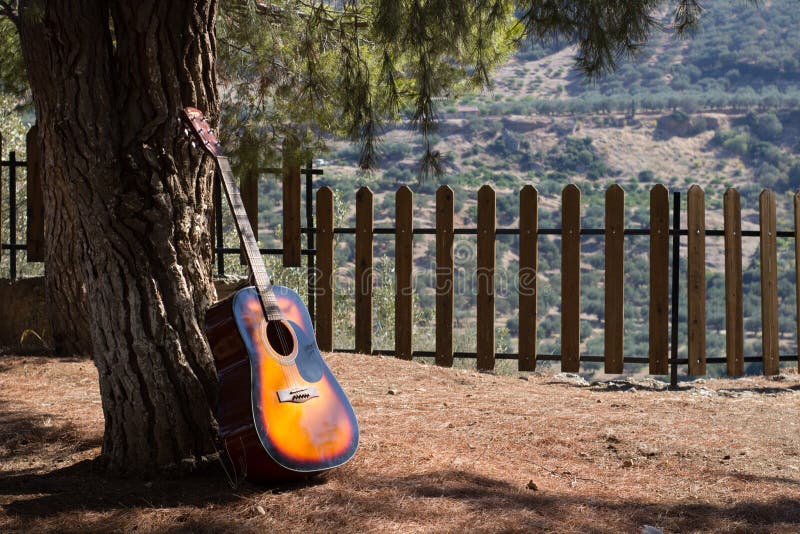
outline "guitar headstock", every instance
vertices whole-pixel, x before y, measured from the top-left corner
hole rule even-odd
[[[193,145],[198,145],[212,156],[218,156],[222,155],[222,148],[214,133],[203,114],[199,109],[192,107],[186,107],[181,110],[182,121],[185,127],[185,133],[193,139]]]

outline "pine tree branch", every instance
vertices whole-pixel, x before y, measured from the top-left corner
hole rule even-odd
[[[17,2],[15,1],[12,3],[5,0],[0,0],[0,15],[5,16],[10,20],[17,26],[19,21],[17,6]]]

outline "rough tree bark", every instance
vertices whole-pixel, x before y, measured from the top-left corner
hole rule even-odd
[[[78,218],[72,203],[68,201],[67,181],[63,172],[43,181],[43,199],[46,207],[45,212],[45,294],[48,302],[47,311],[53,342],[54,353],[60,356],[90,356],[92,350],[86,293],[81,266],[81,256],[83,248],[78,240],[77,231]],[[54,169],[54,161],[45,163],[45,168]]]
[[[214,296],[211,274],[211,243],[207,223],[211,209],[212,165],[189,147],[175,126],[179,108],[192,104],[215,116],[218,107],[214,72],[216,0],[127,1],[91,0],[24,0],[20,2],[20,35],[46,158],[44,184],[51,200],[75,215],[73,231],[86,290],[94,359],[98,369],[105,421],[104,456],[113,470],[141,474],[178,467],[187,467],[214,450],[216,377],[202,327],[202,316]]]

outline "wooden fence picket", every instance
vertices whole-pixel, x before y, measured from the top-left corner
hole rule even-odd
[[[412,283],[413,261],[413,193],[408,186],[403,186],[396,193],[395,265],[396,285],[395,314],[395,357],[409,361],[412,357],[412,309],[413,303],[412,298],[413,292]]]
[[[495,363],[495,297],[494,276],[495,272],[496,222],[496,202],[494,189],[490,186],[485,185],[478,190],[478,208],[477,267],[477,369],[482,370],[493,370]]]
[[[43,160],[38,139],[38,128],[35,124],[29,130],[26,137],[26,160],[27,164],[26,173],[27,208],[27,245],[26,250],[27,262],[44,262],[44,203],[42,185]]]
[[[562,191],[562,221],[561,296],[562,304],[561,327],[561,370],[565,372],[579,372],[580,364],[580,235],[581,228],[580,215],[580,204],[581,194],[579,189],[573,184],[569,184]]]
[[[739,191],[730,187],[724,194],[723,210],[724,214],[725,282],[726,351],[726,360],[727,374],[731,376],[741,376],[744,372],[743,289],[742,256],[741,223],[741,204]]]
[[[519,371],[535,371],[537,354],[537,287],[538,265],[538,192],[532,185],[525,185],[520,192],[519,251],[519,354],[518,367]]]
[[[606,190],[605,215],[605,276],[604,365],[606,373],[623,374],[624,305],[624,191],[619,185],[614,184]]]
[[[453,249],[454,243],[453,222],[454,214],[453,191],[449,186],[441,185],[436,192],[436,294],[435,359],[437,365],[449,367],[453,366],[453,323],[454,301],[454,266]]]
[[[687,304],[688,320],[688,342],[689,376],[706,375],[706,287],[705,264],[705,211],[704,192],[698,185],[692,185],[687,194],[688,239],[687,284],[688,300]]]
[[[778,305],[777,270],[777,251],[776,204],[774,192],[766,189],[761,192],[759,198],[760,230],[761,298],[763,371],[764,375],[775,375],[780,373],[779,350]]]
[[[282,170],[283,192],[283,224],[282,228],[283,240],[283,266],[288,267],[301,267],[301,183],[300,164],[285,156]]]
[[[649,282],[650,301],[649,310],[649,374],[660,375],[667,374],[669,370],[668,351],[669,327],[669,231],[670,220],[669,192],[665,186],[659,184],[652,187],[650,191],[650,251]]]
[[[3,196],[4,192],[2,187],[2,176],[0,176],[0,243],[4,242],[3,241],[3,233],[2,216]],[[3,136],[0,132],[0,159],[2,159]],[[2,259],[3,253],[3,248],[4,247],[0,246],[0,259]],[[212,234],[213,236],[213,229]]]
[[[368,354],[372,352],[372,331],[373,327],[372,308],[373,280],[373,192],[367,187],[361,187],[356,195],[355,282],[355,350],[359,353]]]
[[[324,351],[333,351],[334,311],[334,200],[333,191],[327,186],[322,186],[316,194],[316,226],[317,230],[316,237],[316,278],[315,282],[316,294],[315,324],[317,341],[320,349]]]

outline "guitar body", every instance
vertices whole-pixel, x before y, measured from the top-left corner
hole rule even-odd
[[[299,296],[287,287],[273,286],[273,291],[287,328],[281,331],[284,337],[293,336],[286,345],[293,348],[291,352],[276,350],[275,331],[267,332],[264,314],[256,287],[245,287],[209,309],[206,316],[206,328],[217,370],[220,385],[218,411],[219,431],[237,473],[253,481],[279,481],[296,479],[341,465],[354,456],[358,443],[359,433],[356,419],[349,401],[322,358],[316,343],[308,311]]]

